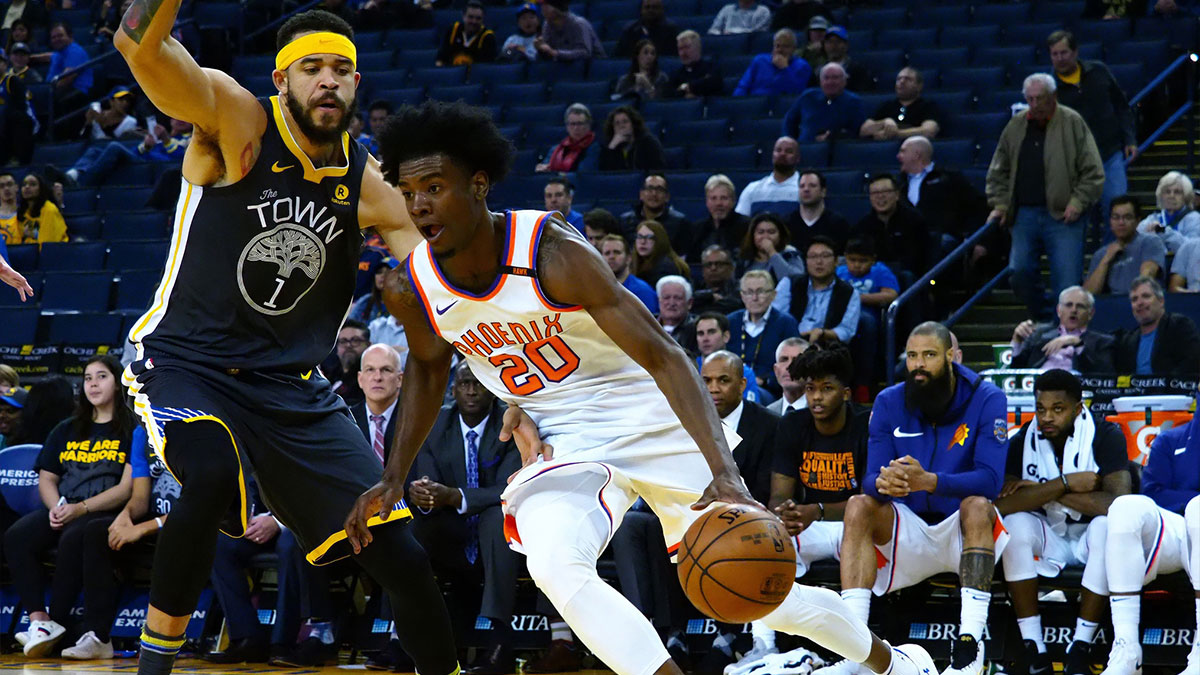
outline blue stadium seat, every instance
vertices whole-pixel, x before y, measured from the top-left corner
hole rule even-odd
[[[38,144],[34,147],[32,163],[36,165],[53,164],[65,170],[74,164],[82,155],[87,145],[82,142]]]
[[[637,172],[610,172],[602,174],[594,173],[580,173],[575,178],[577,198],[595,201],[618,199],[629,203],[636,200],[642,181],[642,175]]]
[[[936,161],[952,167],[964,167],[973,164],[976,150],[974,139],[939,139],[935,143],[935,155]]]
[[[566,135],[564,127],[558,124],[539,123],[539,124],[529,124],[524,141],[524,145],[544,153],[550,148],[560,142]],[[598,132],[597,142],[602,142],[602,133],[600,129],[602,120],[594,125],[594,129]]]
[[[858,94],[863,104],[864,112],[870,117],[882,104],[893,102],[897,99],[894,92],[884,91],[875,91],[877,92],[863,93]],[[926,91],[923,96],[927,99],[931,92]],[[784,113],[780,112],[776,115],[782,117]]]
[[[112,283],[111,272],[56,272],[46,274],[44,278],[41,306],[42,310],[67,311],[106,311],[108,307],[109,293]]]
[[[951,125],[955,131],[961,135],[973,135],[977,142],[987,139],[997,139],[1011,117],[1007,112],[986,112],[965,114],[954,117]],[[938,141],[937,148],[941,147],[941,141]]]
[[[241,84],[249,91],[257,97],[275,95],[277,90],[270,76],[270,71],[265,72],[260,72],[237,77],[237,81]]]
[[[985,66],[1003,64],[1011,68],[1021,68],[1039,65],[1032,45],[1019,45],[1017,46],[1001,46],[981,47],[975,50],[971,66]]]
[[[103,238],[110,242],[120,242],[153,239],[164,239],[169,236],[172,219],[171,213],[156,211],[132,211],[128,212],[106,214],[104,220],[103,231]],[[145,265],[136,265],[140,267]]]
[[[718,97],[708,99],[706,107],[706,117],[716,119],[729,119],[735,123],[740,120],[751,120],[763,117],[769,114],[771,103],[770,97],[763,96],[733,97]]]
[[[430,48],[423,49],[414,46],[413,48],[404,48],[395,58],[395,62],[398,67],[409,68],[413,68],[432,67],[436,60],[437,50]],[[411,43],[415,45],[419,43]]]
[[[603,21],[614,20],[618,22],[627,22],[633,19],[636,14],[636,7],[630,3],[622,0],[603,2],[588,2],[588,21]]]
[[[39,253],[39,247],[35,244],[19,244],[8,246],[8,263],[16,270],[22,273],[33,270],[38,269]]]
[[[733,167],[753,168],[758,164],[758,147],[752,144],[717,146],[694,145],[691,150],[689,160],[689,165],[692,170],[718,171]]]
[[[938,35],[938,28],[934,26],[928,27],[906,28],[887,28],[877,32],[875,45],[877,49],[891,49],[898,48],[908,51],[915,51],[926,46],[936,44]]]
[[[521,105],[508,108],[506,112],[504,121],[509,124],[516,123],[524,124],[526,128],[532,130],[535,125],[551,125],[559,128],[563,121],[563,116],[567,106],[559,104],[540,104],[538,105]]]
[[[707,211],[706,204],[704,199],[673,199],[671,205],[678,210],[683,213],[688,221],[694,221],[699,220],[707,215]]]
[[[590,64],[587,79],[591,81],[603,83],[610,86],[619,78],[627,73],[630,67],[629,61],[625,59],[596,59]]]
[[[403,68],[392,68],[384,70],[364,72],[360,89],[364,88],[374,96],[381,90],[402,88],[408,85],[409,71]]]
[[[68,233],[71,241],[92,241],[100,238],[102,221],[98,214],[72,214],[69,219],[69,229]]]
[[[517,124],[511,125],[498,125],[498,129],[501,134],[510,140],[515,144],[520,144],[524,142],[525,134],[523,125]]]
[[[10,309],[24,307],[36,307],[40,299],[44,274],[39,271],[21,271],[34,293],[32,297],[27,296],[23,302],[18,292],[13,288],[6,285],[0,287],[0,308],[6,320]],[[0,344],[4,344],[1,339]]]
[[[560,81],[553,84],[549,93],[549,101],[566,104],[577,102],[588,104],[608,101],[611,88],[609,83],[605,81]]]
[[[528,65],[528,77],[530,81],[541,81],[552,82],[560,80],[577,81],[584,79],[587,63],[582,60],[570,62],[539,62]]]
[[[269,73],[274,69],[275,63],[275,54],[262,54],[260,55],[239,55],[234,57],[233,64],[233,71],[235,75],[241,75],[245,73],[260,73],[265,72]]]
[[[505,182],[498,184],[506,198],[499,203],[519,205],[537,205],[540,209],[544,204],[544,185],[549,176],[539,175],[510,176]]]
[[[454,8],[451,7],[443,9],[433,9],[434,30],[436,34],[443,35],[453,24],[461,19],[462,12]]]
[[[689,120],[698,120],[703,117],[704,107],[702,99],[683,99],[681,100],[654,100],[646,101],[642,107],[642,114],[647,119],[653,119],[678,121]]]
[[[424,98],[424,88],[419,86],[396,89],[376,90],[373,95],[375,100],[385,100],[396,106],[404,104],[419,104]]]
[[[812,143],[799,143],[799,167],[809,167],[821,169],[830,166],[831,150],[831,144],[814,142]],[[764,165],[770,164],[771,158],[771,152],[772,148],[768,149],[764,149]]]
[[[663,149],[664,164],[669,169],[679,169],[686,168],[688,163],[687,158],[689,154],[689,148],[685,146],[670,146]]]
[[[704,195],[704,185],[712,173],[705,171],[701,172],[689,171],[679,171],[668,174],[668,184],[671,195],[671,203],[676,206],[683,200],[692,199],[702,199]]]
[[[97,190],[93,188],[82,188],[76,189],[64,190],[63,199],[63,209],[64,213],[70,216],[77,214],[88,214],[96,212],[97,200]]]
[[[866,49],[870,49],[874,47],[876,43],[876,29],[867,27],[852,27],[848,29],[848,40],[852,49],[856,51]]]
[[[103,269],[107,249],[107,245],[102,242],[90,242],[86,243],[47,243],[42,245],[39,266],[40,270],[49,272],[68,271],[86,271]]]
[[[1156,41],[1130,41],[1119,44],[1106,46],[1105,50],[1109,65],[1118,64],[1141,63],[1146,67],[1147,71],[1156,73],[1166,66],[1170,58],[1169,45],[1164,41],[1158,40]]]
[[[836,144],[833,148],[833,159],[832,166],[839,168],[852,168],[861,170],[888,167],[893,167],[896,163],[895,157],[900,143],[881,141],[844,141]],[[829,188],[830,192],[845,192],[848,190],[836,190]]]
[[[988,25],[1009,26],[1018,25],[1027,21],[1031,13],[1031,2],[1018,2],[1006,4],[977,4],[974,8],[973,22],[978,25]]]
[[[1129,96],[1133,95],[1148,83],[1150,78],[1145,75],[1145,67],[1139,63],[1126,63],[1124,64],[1109,64],[1109,68],[1118,83],[1126,93]]]
[[[778,118],[761,118],[757,119],[743,119],[733,125],[732,141],[740,143],[754,143],[760,147],[768,150],[773,147],[776,140],[782,135],[781,122]],[[727,124],[728,120],[720,120]]]
[[[170,241],[164,240],[131,240],[112,245],[109,255],[107,269],[117,271],[135,269],[142,269],[161,268],[166,266]]]
[[[410,83],[414,86],[430,87],[463,84],[465,81],[467,69],[463,67],[442,67],[430,66],[413,68],[410,75]]]
[[[1085,7],[1085,0],[1058,0],[1052,1],[1040,0],[1032,4],[1032,17],[1034,21],[1049,22],[1056,22],[1063,26],[1070,26],[1083,14]]]
[[[1079,45],[1079,60],[1104,60],[1105,51],[1103,45],[1096,43],[1084,43]]]
[[[730,142],[730,124],[728,119],[683,120],[677,120],[667,117],[663,122],[664,136],[665,142],[669,145],[680,145],[701,142],[715,144],[724,144]],[[739,134],[735,134],[737,142],[746,143],[757,143],[756,139],[743,137]]]
[[[864,168],[858,168],[824,172],[826,180],[826,189],[828,194],[851,194],[860,195],[864,190],[867,173]],[[887,144],[890,148],[892,144]]]
[[[983,47],[999,44],[1001,31],[999,25],[991,24],[987,25],[950,25],[943,27],[940,34],[939,43],[942,47]],[[965,63],[965,59],[963,60],[960,64]],[[920,53],[919,50],[914,56]]]
[[[436,32],[428,28],[421,28],[417,29],[400,29],[388,31],[386,42],[391,45],[400,47],[403,51],[411,50],[436,49],[439,37]],[[435,58],[430,58],[425,64],[432,64]]]
[[[881,82],[893,82],[896,74],[904,65],[904,50],[899,48],[892,48],[858,52],[853,53],[854,61],[864,64],[873,76],[879,78]]]
[[[505,106],[509,105],[538,104],[545,102],[546,98],[546,87],[544,83],[536,82],[524,84],[497,84],[490,87],[487,99],[489,104]]]
[[[943,71],[941,77],[942,86],[948,88],[969,88],[976,92],[992,91],[1005,86],[1005,67],[998,65],[993,66],[952,68]]]
[[[736,55],[747,54],[749,47],[749,38],[747,34],[739,35],[705,35],[703,39],[703,48],[706,54],[717,57],[719,61],[723,55]]]
[[[377,51],[385,48],[385,39],[386,35],[384,31],[380,31],[360,32],[356,31],[354,39],[356,49],[364,51]]]
[[[1044,54],[1046,47],[1045,43],[1046,39],[1052,32],[1064,28],[1060,22],[1033,22],[1004,27],[1005,38],[1004,43],[1008,45],[1031,45]],[[1049,62],[1047,57],[1044,60],[1049,68]],[[1089,40],[1093,38],[1088,36]]]
[[[148,163],[130,163],[126,162],[111,173],[103,177],[105,183],[124,185],[148,185],[153,183],[156,176],[155,167]],[[71,227],[74,229],[74,222]]]
[[[971,9],[969,4],[940,6],[922,7],[918,14],[919,24],[942,27],[966,25],[970,19]]]
[[[469,70],[469,81],[487,84],[494,92],[496,85],[520,84],[526,81],[526,66],[522,63],[484,63],[472,65]]]
[[[50,102],[52,95],[51,90],[51,86],[47,84],[31,84],[28,89],[31,97],[34,110],[37,116],[43,118],[48,114]]]
[[[147,310],[154,294],[162,277],[162,271],[150,269],[127,270],[120,274],[117,284],[116,310]]]
[[[934,92],[926,92],[924,97],[938,105],[943,112],[952,116],[961,114],[972,107],[972,95],[970,91],[964,90],[957,90],[944,89]]]
[[[48,341],[53,344],[94,345],[118,346],[125,341],[121,333],[123,318],[119,313],[97,312],[67,313],[58,313],[49,317]]]
[[[772,52],[773,48],[774,36],[772,32],[757,32],[750,34],[750,40],[749,53],[753,54],[768,53]],[[803,43],[804,38],[802,33],[797,36]]]
[[[438,100],[452,102],[460,100],[471,105],[479,105],[483,103],[484,97],[484,89],[482,84],[469,84],[465,85],[452,85],[430,86],[427,92],[428,98]]]
[[[506,185],[517,176],[534,173],[535,165],[542,160],[547,148],[529,148],[518,150],[514,155],[513,162],[511,167],[512,175],[506,181],[499,184],[492,194],[497,194],[497,190],[503,191]],[[492,199],[494,203],[503,203],[503,200]],[[492,198],[491,194],[488,198]]]
[[[976,111],[983,113],[1002,113],[1011,115],[1011,105],[1017,103],[1024,103],[1024,99],[1020,90],[1021,86],[1019,82],[1008,87],[993,91],[980,93]]]
[[[698,13],[713,16],[715,16],[724,5],[729,3],[725,0],[700,0],[699,4]]]
[[[598,132],[610,113],[617,108],[623,106],[630,105],[629,101],[611,101],[607,102],[595,102],[587,105],[595,121],[595,128]],[[646,120],[648,125],[653,120]],[[559,120],[562,119],[560,115]]]
[[[96,210],[103,213],[114,212],[123,212],[144,209],[153,191],[153,187],[129,186],[105,186],[99,190]]]
[[[701,35],[707,37],[707,31],[711,26],[715,17],[715,12],[711,14],[680,16],[671,15],[671,21],[675,23],[680,31],[691,29],[695,31]]]
[[[853,194],[831,194],[826,197],[826,205],[828,209],[840,214],[853,224],[862,219],[870,210],[870,201],[862,194],[863,190],[861,188]]]
[[[238,28],[242,22],[242,9],[240,4],[235,2],[205,2],[194,4],[194,12],[193,16],[197,25],[202,28],[213,26],[230,30]]]
[[[748,53],[746,54],[727,54],[721,57],[717,64],[718,70],[723,77],[736,78],[732,85],[726,84],[723,90],[727,93],[732,93],[738,80],[743,76],[750,66],[756,55]]]
[[[41,444],[22,444],[6,447],[0,454],[0,473],[6,477],[0,484],[0,495],[6,505],[18,515],[24,515],[35,511],[42,507],[37,481],[38,473],[35,467],[37,458],[42,448]]]
[[[1124,20],[1089,20],[1076,22],[1073,33],[1084,41],[1091,42],[1100,42],[1106,49],[1129,42],[1131,38],[1131,22]],[[1157,41],[1165,48],[1168,43],[1164,40]]]
[[[850,19],[850,23],[856,28],[865,28],[888,29],[905,26],[908,22],[908,8],[872,8],[857,10]]]

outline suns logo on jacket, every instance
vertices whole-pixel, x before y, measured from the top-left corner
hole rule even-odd
[[[952,448],[954,445],[965,446],[966,441],[971,430],[966,423],[961,423],[955,431],[951,441],[947,448],[948,449]]]

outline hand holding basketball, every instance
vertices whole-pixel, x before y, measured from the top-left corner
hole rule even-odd
[[[724,502],[730,504],[743,504],[765,510],[763,506],[750,495],[741,476],[734,470],[733,472],[717,474],[706,488],[699,499],[690,508],[699,511],[706,509],[714,502]]]

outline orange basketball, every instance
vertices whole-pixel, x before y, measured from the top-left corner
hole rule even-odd
[[[679,579],[688,598],[701,612],[719,621],[730,623],[744,623],[762,618],[782,603],[792,588],[796,572],[795,549],[783,525],[774,515],[756,507],[737,504],[720,506],[709,511],[691,525],[680,543],[677,554]]]

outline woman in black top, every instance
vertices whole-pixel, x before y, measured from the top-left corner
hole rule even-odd
[[[644,39],[638,42],[633,53],[629,72],[618,79],[615,88],[614,98],[626,98],[653,99],[662,97],[668,83],[668,76],[659,69],[657,49],[652,41]]]
[[[83,584],[83,569],[85,565],[84,534],[94,520],[106,527],[130,497],[132,482],[129,454],[135,419],[120,395],[120,364],[114,357],[105,355],[92,357],[85,366],[82,389],[73,415],[50,432],[35,465],[39,475],[38,491],[44,507],[25,515],[4,533],[5,554],[24,607],[29,611],[30,629],[16,636],[27,656],[44,657],[62,637],[73,606]],[[37,557],[58,543],[49,613],[44,606],[44,569]],[[99,630],[107,637],[110,626],[97,627],[88,625],[90,601],[85,597],[85,629]]]
[[[599,168],[603,171],[638,170],[662,169],[665,165],[662,147],[659,141],[648,132],[643,117],[631,106],[622,106],[613,110],[605,120],[604,131],[606,140],[599,159]]]

